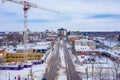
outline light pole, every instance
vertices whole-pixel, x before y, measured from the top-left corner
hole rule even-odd
[[[86,74],[87,80],[88,80],[88,65],[87,68],[84,70],[86,70]]]
[[[10,71],[9,73],[9,80],[10,80]]]
[[[31,80],[34,80],[32,71],[32,67],[31,66],[30,72]]]
[[[33,72],[32,69],[32,67],[30,71],[31,80],[34,80],[33,74],[36,72],[41,71],[43,70],[37,70]],[[29,80],[29,73],[28,75],[28,80]]]
[[[8,77],[6,72],[6,74],[6,80],[7,80]]]
[[[92,53],[92,78],[93,80],[94,69],[95,57],[96,53]]]
[[[94,68],[94,63],[92,63],[92,78],[93,80]]]

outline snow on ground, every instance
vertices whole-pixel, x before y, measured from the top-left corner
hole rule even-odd
[[[29,80],[31,80],[30,73],[31,68],[32,70],[34,80],[41,80],[46,70],[47,64],[49,61],[52,55],[53,51],[52,48],[49,52],[49,53],[46,59],[46,62],[42,64],[38,65],[34,65],[30,68],[25,68],[22,70],[0,70],[0,80],[15,80],[15,76],[16,78],[17,79],[20,74],[21,79],[24,80],[25,80],[26,77],[28,80],[28,76],[29,76]],[[56,49],[56,45],[55,44],[54,49]],[[44,55],[42,59],[46,58],[45,57]]]
[[[43,56],[41,59],[41,60],[45,60],[45,62],[49,54],[51,54],[52,50],[50,48]]]
[[[60,44],[63,44],[63,40],[60,40]]]
[[[58,75],[57,80],[67,80],[66,67],[65,61],[64,52],[62,47],[59,47],[59,54],[61,62],[59,68],[58,73],[57,71]]]
[[[63,48],[59,48],[59,54],[61,61],[61,67],[67,68],[66,67],[65,62],[64,51],[63,53]]]
[[[120,57],[120,55],[118,55],[119,52],[120,54],[120,52],[117,51],[117,54],[116,51],[106,50],[108,51],[104,51],[114,56],[116,56]]]
[[[84,58],[83,58],[80,56],[73,55],[71,50],[69,50],[70,55],[74,65],[77,72],[79,72],[79,74],[82,79],[83,80],[99,80],[99,74],[101,69],[102,71],[102,72],[104,79],[109,80],[107,79],[112,80],[113,80],[113,79],[115,76],[114,72],[115,74],[115,68],[116,64],[108,58],[104,57],[100,56],[102,57],[94,56],[95,60],[95,62],[96,63],[92,64],[93,63],[88,61],[86,65],[83,61],[87,60],[88,58],[92,58],[92,56],[84,56]],[[93,73],[94,71],[94,76],[92,79],[92,70],[94,70]],[[88,74],[88,79],[87,76],[87,72]]]
[[[48,64],[50,60],[50,59],[52,56],[54,52],[55,50],[56,52],[56,45],[54,45],[53,48],[54,50],[51,49],[49,54],[46,59],[46,64]]]
[[[41,80],[46,70],[46,64],[40,64],[42,65],[33,66],[33,72],[36,72],[34,74],[35,77],[36,75],[36,79],[34,80]],[[39,71],[37,72],[34,71]]]
[[[26,77],[28,80],[28,75],[29,75],[31,74],[30,73],[31,68],[32,69],[34,80],[40,80],[43,76],[44,72],[45,74],[46,64],[42,64],[38,65],[35,65],[30,68],[25,68],[22,70],[0,70],[0,80],[15,80],[15,76],[17,79],[19,74],[22,80],[24,80]],[[30,77],[31,76],[29,76],[29,78],[30,80]]]
[[[76,57],[80,60],[79,61],[84,63],[85,62],[89,64],[90,63],[91,63],[93,62],[88,60],[90,59],[94,59],[96,61],[93,63],[104,63],[102,64],[109,63],[113,63],[113,61],[112,61],[108,58],[104,57],[100,56],[102,57],[94,56],[95,57],[91,56],[87,56],[81,57],[82,56],[78,56]]]
[[[70,49],[71,47],[71,46],[68,42],[67,44],[67,48]]]
[[[89,58],[90,57],[92,56],[86,56],[83,58],[80,57],[82,56],[77,56],[77,57],[80,62],[81,63],[74,63],[76,71],[83,73],[83,75],[81,77],[84,79],[82,80],[87,80],[87,75],[85,74],[88,72],[89,77],[88,75],[89,79],[88,80],[99,80],[100,69],[101,71],[102,69],[102,73],[104,78],[112,80],[114,78],[113,75],[116,76],[114,75],[115,71],[115,68],[116,64],[112,61],[109,59],[105,57],[100,56],[102,57],[98,57],[96,56],[95,58],[96,62],[95,60],[94,64],[91,62],[86,63],[88,64],[83,63],[84,60]],[[92,71],[93,70],[94,77],[95,78],[91,79],[92,77]],[[108,72],[108,74],[105,73]],[[86,71],[87,68],[87,72]]]
[[[109,74],[107,76],[106,78],[107,80],[110,79],[111,80],[112,78],[111,79],[108,76],[112,76],[113,77],[112,75],[113,75],[113,71],[114,69],[111,70],[111,68],[113,65],[110,65],[110,64],[82,64],[80,63],[80,64],[74,63],[75,66],[75,68],[77,72],[80,72],[80,74],[81,76],[80,76],[82,78],[82,80],[101,80],[99,79],[100,70],[102,70],[102,73],[104,75],[106,74],[106,71],[108,71]],[[93,70],[94,78],[92,78],[92,70]],[[88,79],[87,79],[87,73],[88,73]],[[110,66],[111,66],[111,67]],[[109,67],[110,67],[110,68]],[[104,77],[105,78],[105,77]]]
[[[98,49],[95,51],[106,52],[110,54],[115,57],[119,57],[120,59],[120,50],[112,50],[106,49],[108,50],[102,49]]]
[[[57,80],[67,80],[67,75],[66,77],[65,69],[59,68]]]
[[[112,47],[118,44],[118,42],[107,40],[100,40],[103,44],[107,46]]]
[[[77,57],[81,63],[85,64],[83,65],[87,64],[91,64],[94,63],[95,65],[100,64],[101,64],[105,67],[110,67],[110,64],[113,64],[114,62],[108,58],[104,57],[100,56],[102,57],[95,56],[97,57],[86,56],[85,55],[83,59],[81,56],[77,56]],[[93,63],[91,60],[91,62],[87,59],[91,59],[89,58],[94,58],[95,60]],[[84,63],[86,59],[86,61],[88,62]]]

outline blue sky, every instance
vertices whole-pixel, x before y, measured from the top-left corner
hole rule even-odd
[[[68,30],[91,31],[120,31],[120,8],[120,0],[26,0],[29,2],[37,4],[37,5],[52,9],[60,12],[60,14],[53,13],[45,11],[38,9],[31,8],[28,12],[28,28],[32,31],[43,31],[47,29],[50,30],[56,30],[59,28],[64,28]],[[23,10],[23,6],[15,3],[9,2],[8,1],[4,3],[5,4],[0,3],[0,31],[20,31],[24,30],[24,22],[23,24],[24,19],[23,14],[24,16]]]

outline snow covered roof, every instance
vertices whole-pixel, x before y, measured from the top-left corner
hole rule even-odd
[[[23,49],[26,48],[22,45],[19,45],[15,48],[18,49]]]
[[[42,46],[50,46],[51,45],[51,41],[46,41],[48,42],[37,42],[37,45]]]
[[[50,46],[36,46],[34,47],[32,48],[34,49],[46,49]]]
[[[118,43],[118,42],[105,40],[103,41],[101,40],[102,43],[106,46],[113,47],[117,45]]]
[[[84,42],[88,41],[91,42],[95,42],[92,40],[85,39],[81,39],[79,40],[75,40],[75,42],[79,42],[77,41],[82,42],[80,41]]]
[[[36,45],[38,46],[31,46],[33,47],[28,46],[28,49],[46,49],[50,46],[46,45],[42,46]],[[21,45],[22,46],[17,46],[16,50],[17,49],[22,49],[20,50],[25,49],[25,47]]]

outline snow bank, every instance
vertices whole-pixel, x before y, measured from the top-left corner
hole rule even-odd
[[[106,46],[112,47],[118,44],[118,42],[107,40],[99,40]]]
[[[58,73],[57,71],[58,75],[57,80],[67,80],[66,69],[66,67],[65,60],[63,47],[59,47],[59,54],[61,62],[59,68]]]
[[[59,54],[61,61],[61,66],[65,68],[66,67],[65,63],[65,59],[64,55],[63,48],[59,48]]]
[[[58,75],[57,80],[67,80],[67,75],[66,77],[65,69],[61,69],[61,67],[58,72]]]
[[[48,55],[46,59],[46,63],[48,64],[54,52],[55,50],[56,52],[56,43],[53,47],[54,50],[50,49],[49,55]]]

